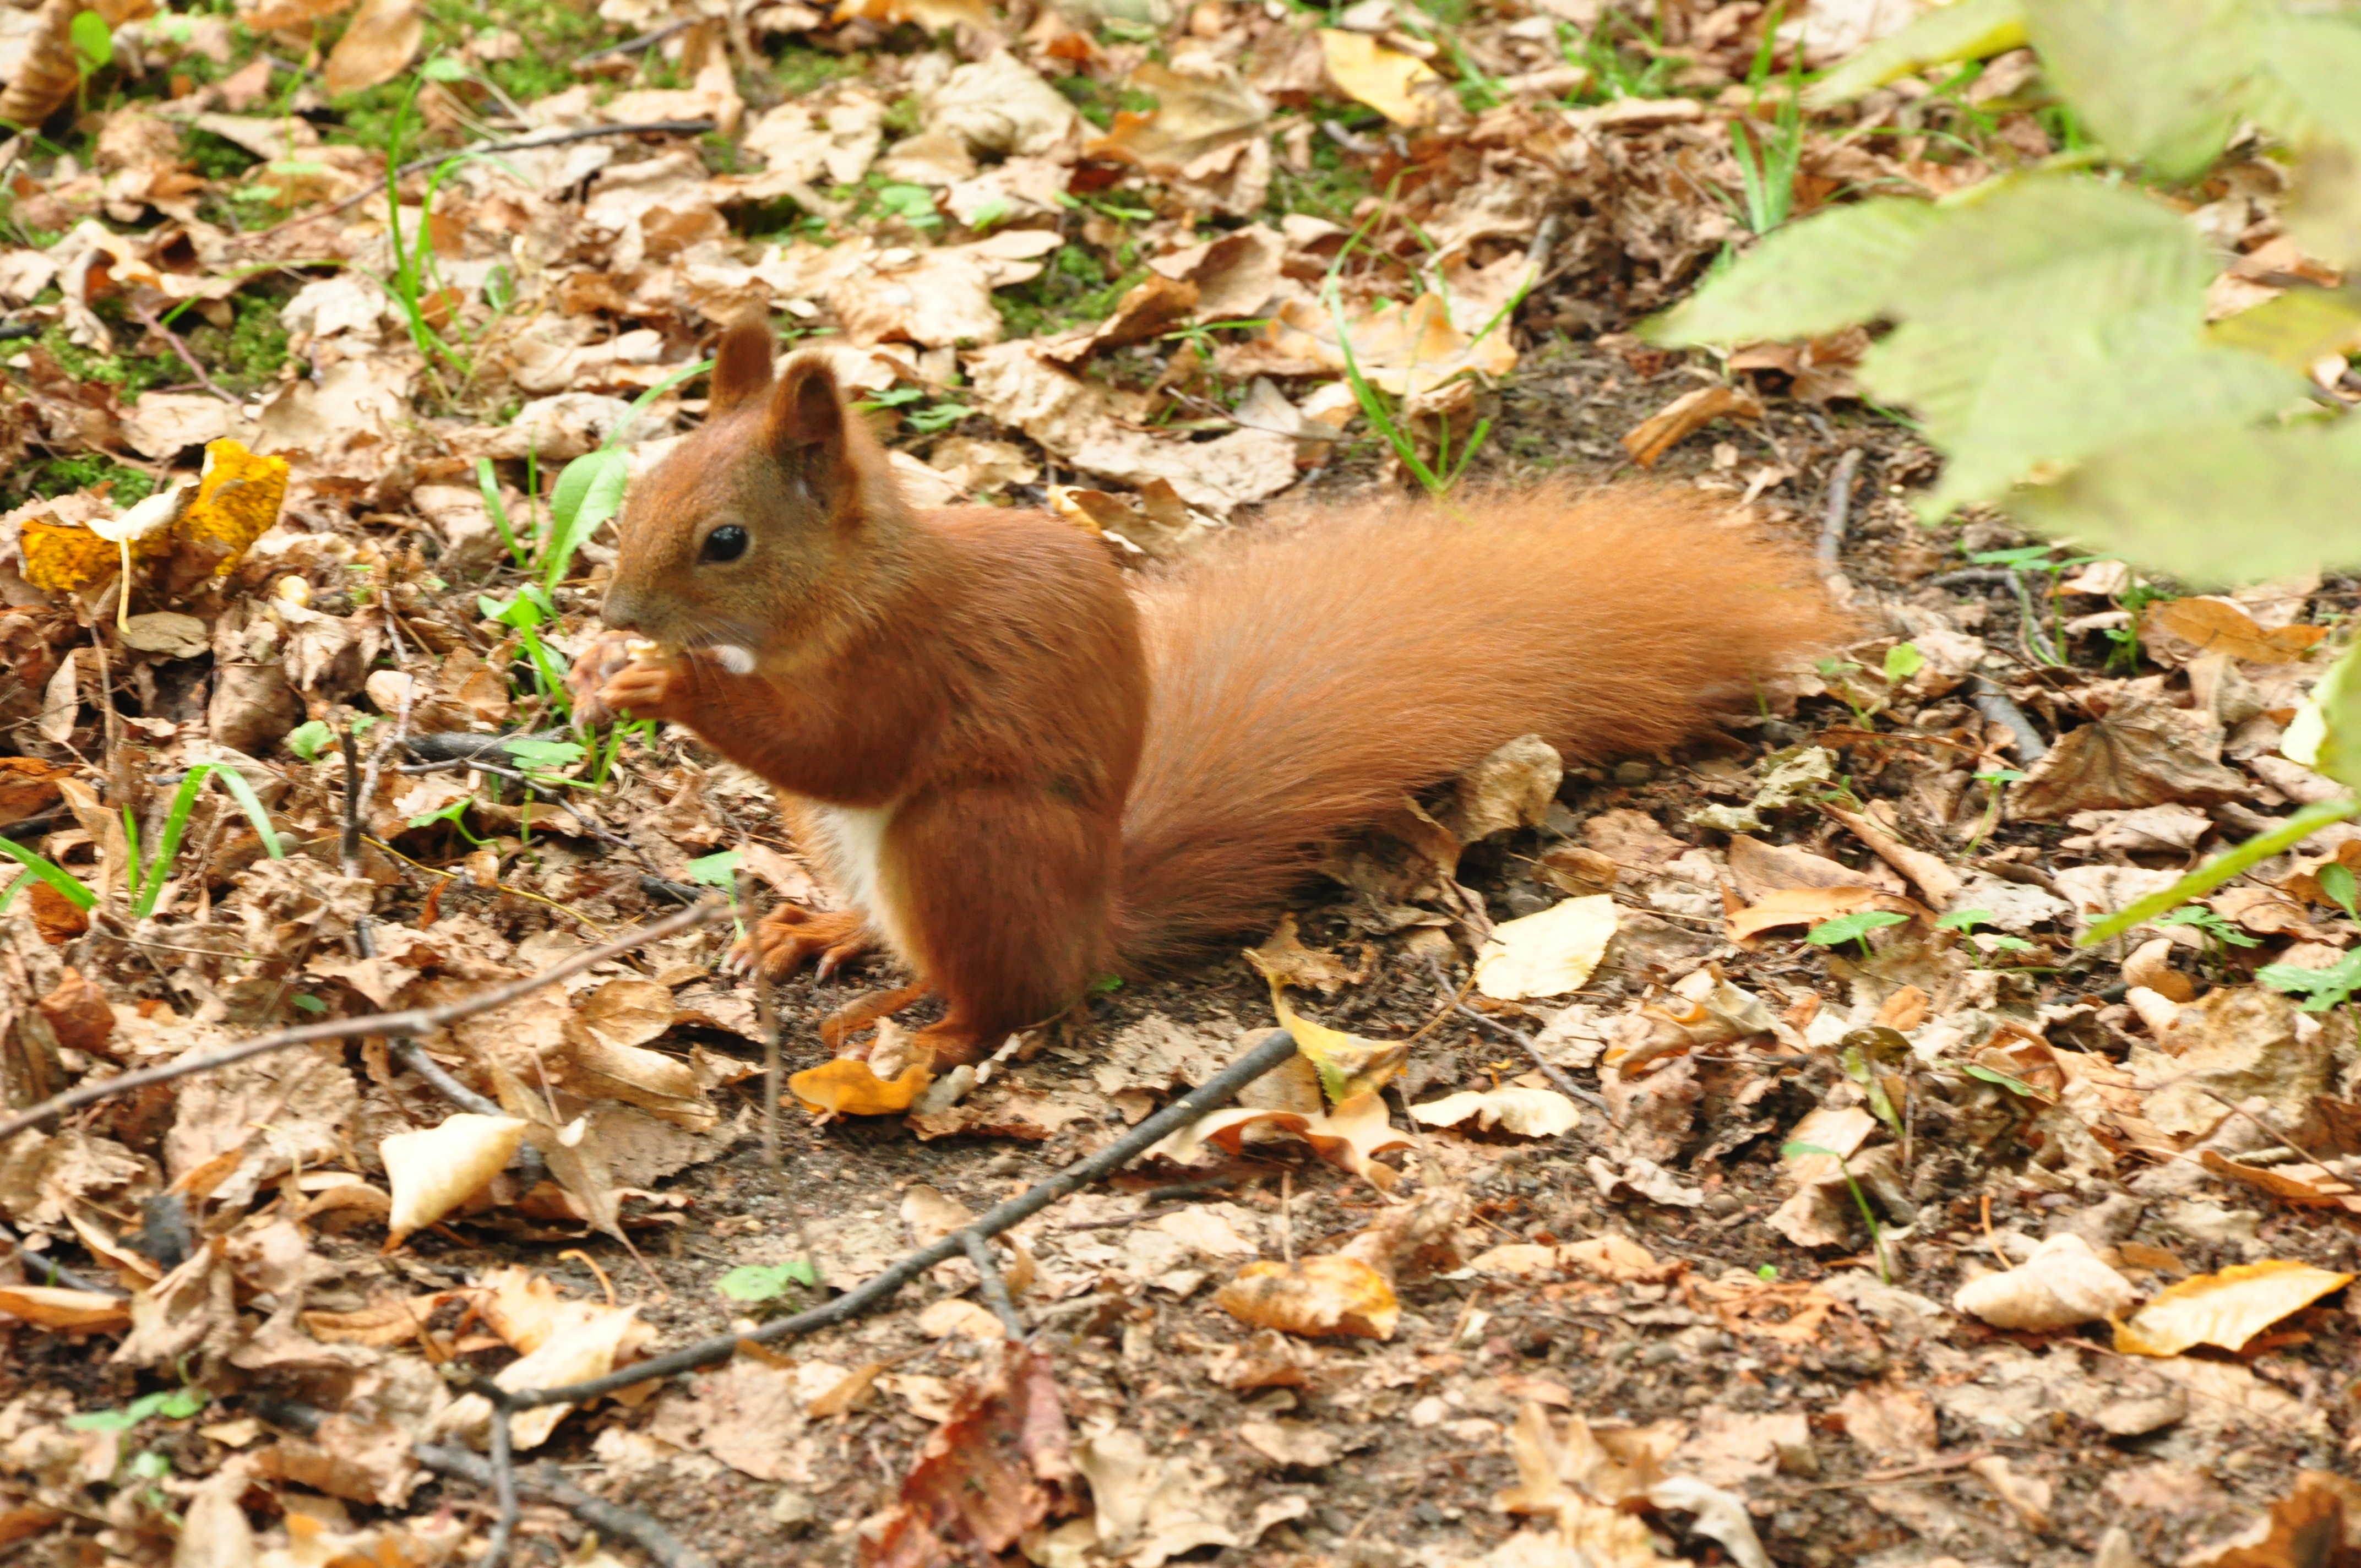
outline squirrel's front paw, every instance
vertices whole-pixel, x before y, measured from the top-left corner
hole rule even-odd
[[[679,660],[656,645],[620,632],[605,633],[577,658],[568,675],[577,721],[589,726],[616,719],[678,721],[686,719],[688,674]]]

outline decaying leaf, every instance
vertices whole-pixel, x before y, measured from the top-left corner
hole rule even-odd
[[[1954,1294],[1954,1307],[2001,1328],[2044,1332],[2119,1316],[2138,1296],[2130,1282],[2095,1255],[2083,1237],[2070,1233],[2045,1239],[2024,1264],[1967,1282]]]
[[[2235,1353],[2279,1321],[2351,1283],[2356,1277],[2288,1260],[2268,1260],[2257,1264],[2232,1266],[2213,1274],[2196,1277],[2165,1288],[2115,1328],[2115,1348],[2125,1353],[2157,1356],[2173,1356],[2192,1346],[2208,1343]]]
[[[1378,110],[1397,125],[1414,127],[1432,124],[1440,113],[1442,81],[1432,69],[1415,56],[1388,47],[1367,34],[1331,27],[1319,30],[1320,48],[1330,77],[1350,96]]]
[[[1500,1000],[1558,996],[1582,988],[1602,958],[1619,923],[1612,895],[1598,894],[1566,899],[1544,911],[1497,925],[1477,957],[1475,968],[1476,986],[1484,995]]]
[[[424,6],[422,0],[364,0],[327,58],[324,86],[333,96],[359,92],[391,80],[407,67],[424,40]]]
[[[948,1415],[929,1436],[902,1483],[898,1501],[871,1535],[869,1562],[915,1565],[1005,1551],[1046,1519],[1075,1509],[1080,1475],[1070,1445],[1063,1407],[1049,1355],[1039,1349],[1003,1341],[957,1382]]]
[[[1314,1255],[1289,1264],[1263,1260],[1248,1264],[1214,1298],[1216,1305],[1251,1325],[1305,1336],[1343,1335],[1383,1340],[1391,1338],[1400,1310],[1390,1286],[1378,1270],[1354,1258]]]
[[[1234,1108],[1213,1113],[1159,1142],[1148,1152],[1183,1164],[1194,1163],[1208,1142],[1236,1155],[1249,1135],[1286,1135],[1303,1138],[1323,1159],[1363,1177],[1382,1190],[1391,1190],[1400,1173],[1374,1158],[1378,1153],[1412,1146],[1413,1140],[1391,1127],[1385,1102],[1376,1093],[1365,1091],[1325,1112],[1274,1109]]]

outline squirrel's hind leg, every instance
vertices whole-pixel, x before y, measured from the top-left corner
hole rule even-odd
[[[817,974],[822,979],[879,946],[878,938],[857,911],[815,912],[792,904],[781,904],[758,921],[751,938],[741,938],[732,948],[726,963],[741,971],[759,960],[767,978],[778,981],[809,960],[818,959]]]

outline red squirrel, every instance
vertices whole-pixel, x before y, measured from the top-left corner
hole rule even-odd
[[[941,1065],[971,1060],[1068,1008],[1103,976],[1161,970],[1224,938],[1266,929],[1329,841],[1522,734],[1540,733],[1574,762],[1670,747],[1699,726],[1714,696],[1743,696],[1749,675],[1828,640],[1835,620],[1797,557],[1722,521],[1694,494],[1569,487],[1307,508],[1229,535],[1169,573],[1126,577],[1102,540],[1038,510],[911,507],[824,355],[796,355],[775,378],[768,326],[747,323],[724,333],[712,375],[709,418],[629,496],[600,637],[574,666],[580,717],[675,720],[777,789],[796,835],[847,905],[834,913],[780,907],[752,934],[752,957],[775,975],[816,956],[829,969],[881,944],[904,958],[948,1005],[919,1040]]]

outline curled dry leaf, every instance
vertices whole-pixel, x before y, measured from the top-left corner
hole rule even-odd
[[[1635,464],[1643,468],[1650,467],[1673,445],[1717,418],[1730,417],[1759,421],[1764,411],[1760,399],[1744,388],[1717,386],[1697,389],[1678,397],[1622,436],[1622,444]]]
[[[379,1145],[391,1194],[388,1246],[397,1245],[416,1231],[434,1223],[483,1190],[514,1155],[529,1124],[519,1118],[461,1113],[449,1117],[436,1127],[389,1135]]]
[[[1290,1264],[1263,1261],[1249,1263],[1214,1296],[1215,1304],[1248,1324],[1304,1336],[1343,1335],[1389,1340],[1400,1319],[1400,1307],[1390,1285],[1376,1269],[1359,1260],[1334,1255],[1314,1255]]]
[[[85,11],[96,11],[110,30],[154,9],[153,0],[48,0],[41,5],[14,75],[0,94],[0,122],[33,130],[72,98],[81,81],[80,56],[71,34],[75,16]]]
[[[0,1316],[11,1317],[49,1331],[76,1332],[115,1332],[130,1326],[129,1301],[126,1298],[94,1292],[29,1285],[0,1286]]]
[[[2160,1292],[2115,1329],[2115,1347],[2124,1353],[2170,1357],[2194,1345],[2210,1344],[2235,1353],[2277,1321],[2351,1283],[2356,1277],[2290,1260],[2268,1260],[2256,1264],[2236,1266],[2180,1282]]]
[[[907,1111],[934,1076],[929,1063],[913,1060],[894,1080],[880,1080],[866,1061],[853,1058],[839,1058],[789,1076],[788,1091],[807,1109],[822,1117],[893,1114]]]
[[[1596,969],[1617,928],[1618,918],[1612,895],[1598,894],[1564,900],[1551,908],[1496,926],[1475,964],[1476,989],[1499,1001],[1562,995],[1580,988]]]
[[[1281,1025],[1289,1031],[1301,1055],[1313,1065],[1327,1100],[1341,1110],[1349,1102],[1372,1095],[1397,1074],[1407,1060],[1406,1042],[1368,1040],[1303,1018],[1289,1005],[1278,976],[1271,976],[1273,1007]]]
[[[2137,1299],[2137,1292],[2125,1277],[2093,1254],[2084,1238],[2070,1233],[2045,1239],[2023,1265],[1966,1283],[1954,1294],[1953,1308],[2001,1328],[2030,1332],[2046,1332],[2118,1316]]]
[[[1488,1131],[1497,1126],[1519,1135],[1536,1138],[1561,1135],[1579,1124],[1579,1113],[1573,1101],[1557,1091],[1509,1085],[1485,1091],[1464,1091],[1408,1108],[1412,1120],[1426,1126],[1458,1126],[1473,1119],[1480,1130]]]
[[[1237,1107],[1213,1113],[1157,1144],[1148,1152],[1185,1165],[1196,1163],[1205,1143],[1213,1143],[1233,1155],[1239,1154],[1250,1128],[1301,1136],[1325,1160],[1363,1177],[1382,1190],[1390,1190],[1400,1174],[1373,1157],[1391,1149],[1411,1146],[1413,1140],[1391,1127],[1383,1098],[1374,1092],[1356,1095],[1327,1112]]]

